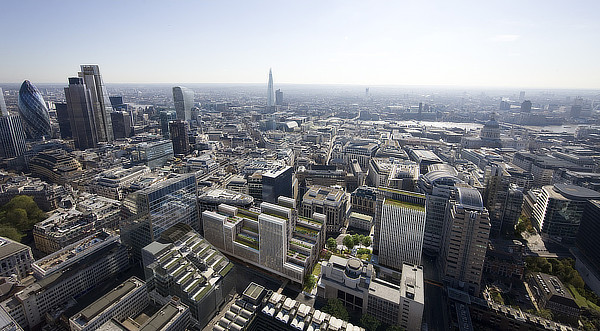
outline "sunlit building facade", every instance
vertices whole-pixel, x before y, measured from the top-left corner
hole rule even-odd
[[[32,139],[39,139],[45,136],[50,136],[51,132],[51,129],[48,109],[42,96],[38,89],[28,80],[25,80],[20,87],[18,100],[19,112],[23,120],[25,131],[28,137]]]

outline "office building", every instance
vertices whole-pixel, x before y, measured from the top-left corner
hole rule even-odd
[[[425,194],[426,198],[426,209],[427,209],[424,234],[423,248],[425,252],[436,256],[440,251],[442,242],[447,205],[451,192],[455,185],[463,182],[458,177],[458,173],[455,168],[449,165],[442,166],[433,166],[436,170],[433,169],[426,174],[420,176],[418,183],[419,191]]]
[[[112,124],[111,119],[112,106],[102,79],[100,74],[98,65],[81,65],[81,71],[79,72],[79,76],[89,92],[89,104],[92,111],[96,132],[97,138],[99,142],[112,142],[114,139]]]
[[[584,210],[588,200],[596,199],[600,199],[600,193],[595,191],[574,185],[562,184],[555,184],[542,187],[541,193],[533,207],[532,224],[541,234],[546,235],[567,243],[573,242],[577,234]]]
[[[285,105],[284,104],[284,93],[279,89],[278,88],[275,92],[275,104],[279,106]]]
[[[66,100],[68,117],[70,121],[70,126],[73,139],[76,147],[82,150],[97,147],[98,139],[93,110],[91,103],[91,97],[90,92],[84,83],[83,79],[78,77],[71,77],[69,80],[69,86],[64,88]]]
[[[133,276],[119,285],[100,298],[89,305],[73,316],[69,318],[69,326],[72,331],[89,331],[96,330],[103,324],[113,318],[119,321],[123,321],[128,317],[139,314],[149,303],[149,297],[145,282]]]
[[[88,185],[88,190],[90,193],[97,194],[104,197],[115,200],[122,200],[125,198],[127,190],[130,185],[144,176],[150,173],[150,168],[143,165],[130,167],[131,168],[118,167],[107,170],[94,177]]]
[[[47,312],[60,305],[91,290],[100,283],[126,270],[129,266],[127,250],[120,242],[119,236],[109,232],[101,232],[36,261],[32,265],[36,281],[2,302],[0,304],[24,329],[38,327],[43,321]]]
[[[31,265],[33,262],[32,252],[30,247],[7,238],[0,237],[0,277],[11,277],[12,275],[16,275],[18,279],[24,278],[30,274],[31,270]]]
[[[272,71],[270,68],[269,73],[268,81],[267,98],[267,110],[269,110],[273,107],[275,106],[275,97],[273,83]]]
[[[121,139],[129,137],[133,135],[132,119],[129,113],[125,111],[115,111],[110,113],[114,138],[117,139]]]
[[[69,189],[61,185],[44,182],[37,178],[21,176],[17,177],[10,177],[4,184],[0,185],[0,205],[4,205],[17,195],[24,195],[31,196],[40,209],[46,212],[58,208],[61,201],[69,192]]]
[[[371,230],[373,226],[373,217],[368,215],[362,214],[355,212],[351,212],[348,217],[349,221],[348,227],[364,231],[368,233],[370,233]]]
[[[19,112],[23,120],[24,128],[28,138],[33,139],[40,139],[43,137],[49,137],[51,133],[50,121],[49,116],[48,109],[41,94],[37,88],[27,80],[25,80],[20,87],[18,100]]]
[[[139,256],[140,249],[158,239],[162,232],[178,223],[184,223],[197,230],[201,229],[197,205],[197,186],[195,174],[173,174],[167,179],[153,184],[148,187],[130,194],[123,202],[123,215],[125,219],[121,224],[121,232],[125,243],[132,247],[134,256]]]
[[[373,237],[373,254],[379,254],[380,242],[382,239],[382,231],[385,231],[382,224],[383,210],[385,200],[389,198],[390,203],[394,200],[400,203],[405,203],[410,206],[420,209],[425,205],[425,195],[419,193],[411,192],[389,188],[383,187],[377,189],[377,198],[375,206]],[[397,230],[397,226],[393,226],[392,228]],[[386,236],[392,235],[392,233],[387,233]],[[394,222],[390,218],[389,221]]]
[[[1,306],[0,309],[0,329],[6,331],[23,331],[23,328],[5,311]]]
[[[260,202],[264,201],[273,203],[277,202],[279,196],[294,198],[293,181],[293,167],[287,166],[278,162],[274,162],[272,163],[262,163],[255,169],[252,165],[244,169],[244,173],[250,171],[248,178],[249,194],[254,198],[256,202]]]
[[[19,116],[4,115],[0,117],[0,157],[5,158],[9,158],[21,156],[25,151],[25,141],[26,137],[24,132],[22,118]]]
[[[347,226],[347,220],[348,200],[344,190],[335,188],[316,185],[309,187],[302,199],[302,215],[305,217],[311,217],[315,213],[323,214],[326,215],[326,230],[328,234],[340,233],[342,228]]]
[[[62,149],[55,149],[38,153],[38,154],[29,161],[29,167],[32,175],[52,183],[63,185],[75,176],[80,173],[82,169],[81,165],[77,160]]]
[[[60,137],[63,139],[70,139],[73,137],[69,115],[67,103],[60,102],[54,103],[56,111],[57,120],[59,125]]]
[[[360,213],[371,216],[375,216],[376,208],[377,194],[377,190],[374,188],[366,186],[361,186],[354,190],[351,194],[350,202],[352,211]]]
[[[532,273],[528,278],[529,287],[534,296],[537,303],[540,309],[549,309],[555,317],[569,322],[574,325],[578,325],[579,321],[580,308],[569,291],[558,278],[558,277],[543,273]]]
[[[172,142],[175,155],[185,155],[189,154],[191,150],[189,140],[188,134],[189,128],[189,124],[185,121],[180,120],[176,120],[169,123],[169,128],[170,138]]]
[[[342,155],[347,164],[351,164],[352,160],[356,160],[362,169],[368,169],[371,158],[375,156],[375,154],[379,148],[380,142],[377,140],[365,139],[360,140],[355,140],[347,142],[343,147]]]
[[[521,109],[520,107],[521,112],[527,113],[531,112],[532,106],[532,104],[530,100],[524,100],[521,105]]]
[[[409,152],[409,157],[419,165],[419,173],[422,175],[426,174],[429,170],[428,166],[435,164],[440,164],[444,162],[432,151],[423,149],[411,149]]]
[[[151,169],[159,168],[165,165],[174,156],[173,143],[169,140],[158,140],[160,141],[144,142],[140,143],[135,146],[135,150],[132,151],[132,159],[133,163],[146,165]]]
[[[195,323],[194,327],[201,329],[208,324],[213,315],[222,304],[229,299],[235,285],[235,276],[232,263],[206,240],[199,235],[190,227],[184,224],[177,224],[162,233],[160,239],[149,244],[142,249],[142,259],[146,281],[150,290],[165,299],[171,296],[176,296],[188,307]]]
[[[325,216],[321,214],[314,214],[309,217],[298,217],[293,199],[283,197],[279,199],[280,205],[264,202],[260,204],[261,212],[256,212],[223,204],[219,206],[217,211],[203,211],[202,219],[205,238],[222,252],[298,283],[302,283],[306,273],[310,273],[318,258],[320,250],[323,246],[325,237],[324,230]]]
[[[267,290],[262,286],[252,282],[246,288],[239,299],[234,303],[212,327],[211,331],[238,330],[327,330],[352,331],[364,331],[364,329],[342,320],[281,294]]]
[[[189,121],[192,119],[191,112],[194,105],[194,92],[188,88],[182,87],[177,86],[172,88],[173,94],[174,103],[176,114],[176,118],[183,121]]]
[[[399,271],[404,263],[415,265],[421,265],[421,258],[423,242],[425,219],[425,206],[386,198],[383,202],[378,246],[379,258],[378,262],[382,265]]]
[[[402,273],[400,285],[393,284],[377,278],[373,266],[365,263],[356,258],[347,259],[332,255],[328,261],[321,262],[321,268],[320,281],[318,285],[318,296],[326,299],[335,298],[340,299],[349,311],[355,314],[368,314],[373,316],[381,322],[390,325],[398,325],[408,330],[420,330],[424,304],[423,268],[405,264],[400,269]]]
[[[168,139],[170,137],[169,130],[169,123],[177,119],[177,113],[174,111],[170,111],[164,110],[159,113],[159,117],[161,126],[161,133],[163,137]]]
[[[51,212],[46,219],[35,224],[33,230],[33,235],[36,249],[46,253],[53,253],[99,231],[104,228],[114,230],[118,229],[120,219],[121,219],[120,203],[119,201],[87,193],[80,193],[73,202],[71,207],[63,208],[59,208]]]
[[[123,103],[123,97],[121,96],[109,96],[109,100],[112,107],[114,111],[122,111],[127,110],[127,105]]]
[[[0,114],[3,118],[4,117],[9,115],[7,107],[5,102],[4,93],[1,87],[0,89]]]
[[[502,165],[493,163],[485,168],[484,183],[484,191],[483,196],[484,204],[488,210],[490,215],[491,229],[491,236],[497,236],[501,234],[512,234],[521,214],[523,199],[523,194],[522,189],[511,183],[511,175]]]
[[[475,296],[479,296],[484,262],[489,239],[490,230],[489,215],[483,204],[479,191],[466,185],[459,185],[454,191],[449,201],[440,256],[441,271],[444,281],[451,287],[461,289]]]

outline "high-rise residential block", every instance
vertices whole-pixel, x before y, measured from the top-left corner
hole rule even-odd
[[[173,88],[173,96],[176,113],[176,118],[183,121],[189,121],[192,119],[191,112],[194,105],[194,92],[190,89],[183,87],[177,86]]]
[[[19,107],[19,112],[23,120],[25,131],[28,137],[32,139],[39,139],[45,136],[50,136],[51,130],[48,109],[42,96],[38,89],[29,81],[25,80],[20,87],[18,103]]]
[[[453,192],[448,204],[440,260],[442,277],[449,286],[461,289],[473,295],[478,296],[481,289],[481,281],[485,257],[489,239],[490,227],[489,215],[483,204],[481,196],[478,190],[466,185],[459,185]]]

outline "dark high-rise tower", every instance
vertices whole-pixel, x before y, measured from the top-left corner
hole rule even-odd
[[[111,118],[110,114],[113,110],[100,73],[98,65],[81,65],[81,72],[79,72],[79,77],[83,79],[84,84],[90,93],[90,104],[94,118],[96,134],[99,142],[110,142],[114,140]]]
[[[48,110],[41,94],[37,88],[26,79],[22,84],[19,93],[18,103],[19,107],[19,111],[24,123],[24,126],[27,136],[32,139],[39,139],[45,136],[49,136],[51,132],[50,122]]]
[[[173,87],[173,96],[176,113],[178,119],[185,121],[191,121],[191,110],[194,104],[194,93],[192,90],[182,87],[176,86],[178,87]]]
[[[57,119],[58,121],[60,133],[61,138],[66,139],[70,139],[73,137],[71,127],[69,116],[66,103],[55,103]]]
[[[64,89],[67,103],[67,111],[73,138],[76,148],[83,149],[97,147],[98,141],[94,115],[92,109],[90,92],[86,87],[82,78],[77,77],[69,78],[69,86]]]
[[[20,116],[14,115],[12,116],[9,115],[5,116],[0,116],[0,157],[5,158],[9,158],[19,156],[23,154],[25,150],[25,134],[23,128],[23,124]]]
[[[273,84],[272,70],[270,68],[269,73],[268,83],[267,100],[267,108],[269,108],[269,109],[275,105],[275,98]]]
[[[180,120],[176,120],[169,123],[169,130],[171,138],[173,144],[173,148],[174,154],[186,155],[190,153],[190,147],[188,133],[188,123],[184,121]]]
[[[120,139],[132,136],[131,118],[129,113],[125,111],[116,111],[111,113],[111,119],[113,128],[113,132],[115,139]]]
[[[531,101],[527,100],[526,100],[522,102],[521,107],[521,112],[531,112],[532,105]]]

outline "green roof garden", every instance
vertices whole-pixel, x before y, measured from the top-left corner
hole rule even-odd
[[[425,207],[420,205],[391,199],[386,199],[384,203],[385,204],[396,206],[398,207],[410,209],[418,211],[425,212]]]

